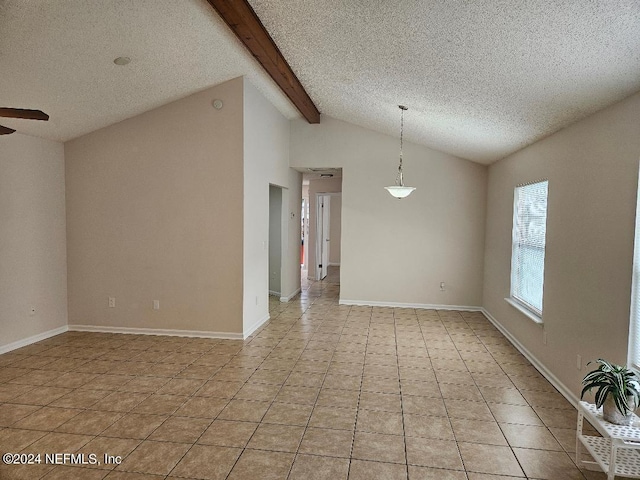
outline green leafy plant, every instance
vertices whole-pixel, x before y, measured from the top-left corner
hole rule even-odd
[[[596,406],[601,407],[609,395],[611,395],[618,410],[624,415],[626,415],[631,412],[639,405],[640,395],[640,384],[635,372],[624,366],[613,364],[602,359],[597,359],[599,367],[586,375],[582,382],[584,386],[581,394],[581,398],[589,391],[597,387],[595,398]],[[632,397],[633,401],[629,402],[628,397]]]

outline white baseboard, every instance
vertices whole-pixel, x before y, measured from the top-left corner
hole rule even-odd
[[[482,311],[482,308],[477,306],[442,305],[434,304],[418,304],[408,303],[386,302],[359,300],[350,300],[341,298],[338,304],[345,305],[368,306],[390,307],[395,308],[433,309],[440,310],[480,311]]]
[[[301,292],[301,288],[297,288],[293,293],[288,296],[281,296],[280,298],[280,302],[286,303],[288,302]]]
[[[279,297],[281,296],[281,292],[273,291],[274,290],[269,290],[269,295],[271,296],[275,296]]]
[[[29,345],[63,333],[67,331],[69,327],[65,326],[60,327],[35,335],[4,345],[0,345],[0,355]]]
[[[340,266],[340,262],[332,263],[334,262],[330,262],[329,261],[328,266]]]
[[[509,341],[522,355],[526,357],[539,372],[540,372],[576,409],[579,401],[576,395],[568,388],[543,364],[501,324],[484,308],[480,309],[488,319]]]
[[[267,314],[256,322],[249,328],[246,330],[241,338],[246,339],[265,323],[270,320],[270,314],[267,313]]]
[[[67,330],[74,331],[109,333],[131,334],[146,335],[158,335],[203,338],[234,339],[243,339],[242,333],[220,332],[168,329],[135,328],[125,327],[95,326],[91,325],[69,325]]]

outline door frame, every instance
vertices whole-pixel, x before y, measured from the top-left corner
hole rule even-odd
[[[318,226],[321,220],[319,197],[323,196],[330,197],[338,196],[342,197],[343,193],[342,191],[338,192],[317,192],[315,195],[316,206],[315,204],[316,216],[315,223],[316,228],[315,235],[315,259],[313,279],[317,280],[321,280],[320,275],[321,275],[320,270],[318,267],[319,263],[319,259],[322,260],[320,249],[320,243],[319,239],[320,235],[320,230]],[[330,223],[330,208],[328,211],[328,223]],[[327,270],[329,265],[329,255],[327,255]],[[342,238],[340,238],[341,243]]]
[[[325,262],[323,257],[326,251],[327,235],[330,239],[330,196],[326,193],[316,193],[316,239],[315,273],[315,280],[321,280],[326,277],[328,269],[328,251],[327,253]],[[324,203],[326,197],[329,204],[327,205],[326,216],[325,214]]]

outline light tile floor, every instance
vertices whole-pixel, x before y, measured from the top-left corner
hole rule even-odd
[[[152,480],[157,479],[319,479],[504,480],[518,478],[561,480],[606,478],[601,474],[580,471],[574,463],[576,411],[479,312],[445,311],[339,306],[336,269],[323,282],[304,282],[303,294],[288,304],[270,301],[272,321],[246,341],[70,332],[0,356],[0,453],[77,453],[122,456],[121,465],[54,466],[50,465],[0,466],[0,479]]]

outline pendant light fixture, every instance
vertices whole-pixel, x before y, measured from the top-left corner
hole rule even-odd
[[[399,199],[404,198],[411,194],[416,189],[413,187],[405,186],[403,180],[403,167],[402,163],[403,159],[402,155],[403,139],[403,119],[404,113],[408,108],[402,105],[398,105],[401,111],[401,124],[400,147],[400,156],[398,172],[394,186],[390,186],[384,187],[392,196]]]

